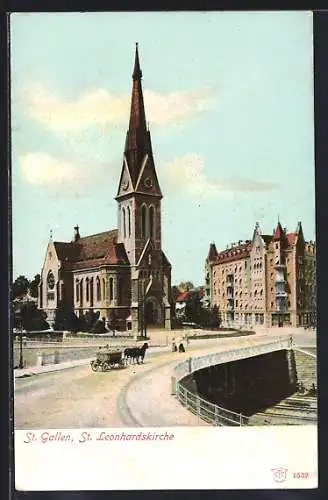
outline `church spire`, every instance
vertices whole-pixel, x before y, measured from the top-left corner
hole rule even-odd
[[[142,72],[140,66],[139,54],[138,49],[138,44],[136,44],[135,59],[134,68],[132,77],[133,81],[131,104],[130,113],[129,127],[126,138],[125,150],[125,154],[129,168],[130,174],[133,184],[135,184],[139,174],[142,162],[146,154],[151,154],[151,147],[150,134],[147,129],[147,125],[145,113],[142,86],[141,80],[142,78]]]
[[[138,49],[138,43],[136,43],[135,62],[133,74],[132,76],[133,80],[137,80],[142,78],[142,72],[140,66],[139,56]]]

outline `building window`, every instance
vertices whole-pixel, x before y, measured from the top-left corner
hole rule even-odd
[[[109,281],[109,300],[112,301],[113,299],[113,278],[110,278]]]
[[[149,234],[150,238],[154,239],[155,237],[155,230],[154,226],[155,218],[155,211],[153,206],[152,205],[149,209]]]
[[[100,301],[101,299],[101,291],[100,280],[98,276],[96,279],[96,293],[97,301]]]
[[[80,281],[76,280],[76,291],[75,289],[76,295],[76,302],[79,302],[80,298],[80,293],[79,293],[80,291],[79,282]]]
[[[141,237],[143,237],[143,239],[146,235],[146,210],[147,210],[145,205],[142,205],[141,210]]]
[[[124,279],[120,278],[118,280],[118,299],[119,305],[122,305],[124,298],[124,285],[123,280]]]
[[[122,215],[123,231],[123,235],[125,239],[126,237],[126,223],[125,210],[126,209],[122,208]]]
[[[127,208],[128,227],[128,235],[130,238],[131,234],[131,213],[129,205]]]
[[[89,301],[90,289],[89,277],[88,279],[87,277],[86,282],[86,301]]]

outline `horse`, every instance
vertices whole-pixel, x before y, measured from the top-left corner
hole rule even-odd
[[[133,347],[135,348],[126,348],[123,353],[126,364],[127,364],[129,360],[130,364],[131,364],[133,360],[134,364],[137,360],[138,363],[139,352],[139,348],[137,347]]]
[[[139,348],[139,353],[138,362],[139,364],[139,358],[141,361],[141,363],[143,363],[146,351],[149,347],[147,342],[146,341],[140,349]]]
[[[148,343],[144,343],[142,347],[141,348],[137,347],[131,348],[126,348],[124,351],[124,359],[126,363],[130,362],[131,365],[132,362],[139,364],[140,360],[143,364],[145,353],[148,347]]]

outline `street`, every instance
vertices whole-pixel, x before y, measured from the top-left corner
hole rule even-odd
[[[238,348],[249,343],[266,341],[271,340],[270,336],[255,335],[250,337],[213,339],[192,341],[186,353],[182,355],[170,352],[170,347],[152,348],[147,352],[144,365],[129,365],[124,369],[115,369],[108,372],[92,372],[89,365],[81,366],[51,373],[46,373],[26,378],[15,379],[15,405],[14,409],[16,429],[68,428],[112,427],[125,425],[117,401],[128,382],[137,375],[164,364],[187,357],[190,353],[208,349],[219,351],[220,346],[230,346]],[[302,346],[315,346],[315,339],[313,335],[302,334],[294,337],[295,344]]]

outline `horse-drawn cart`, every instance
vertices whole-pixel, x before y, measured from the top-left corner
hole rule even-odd
[[[115,350],[101,349],[96,353],[96,359],[91,361],[91,367],[93,371],[107,371],[111,369],[117,368],[121,368],[125,367],[125,363],[124,359],[122,355],[123,354],[122,350],[118,349]]]

